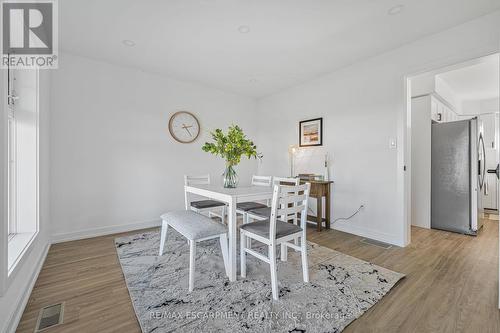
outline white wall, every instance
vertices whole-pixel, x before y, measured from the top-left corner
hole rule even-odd
[[[425,73],[411,78],[411,97],[416,97],[431,94],[435,92],[436,88],[436,76],[432,73]]]
[[[49,246],[49,225],[50,221],[49,202],[49,135],[50,103],[50,80],[51,70],[40,71],[39,82],[40,82],[39,107],[39,152],[40,156],[39,167],[39,192],[40,196],[39,207],[40,220],[39,223],[39,233],[28,251],[17,265],[14,271],[8,278],[4,277],[7,288],[4,293],[0,298],[0,332],[13,332],[15,329],[29,297],[32,288],[45,257]],[[6,228],[3,228],[0,236],[2,237],[2,258],[6,257],[5,249],[7,237],[6,232]],[[6,263],[3,258],[1,262],[3,269]],[[6,172],[2,172],[2,176],[6,176]],[[7,89],[4,86],[0,85],[3,89]],[[2,147],[5,145],[2,140]]]
[[[156,224],[164,211],[183,208],[183,175],[210,173],[214,182],[219,182],[224,168],[224,161],[202,151],[201,146],[209,137],[209,131],[219,127],[226,129],[229,124],[239,124],[251,139],[256,137],[255,100],[198,85],[174,80],[136,70],[63,53],[60,57],[60,67],[52,76],[53,94],[53,107],[51,121],[51,198],[52,232],[56,240],[68,239]],[[202,129],[201,137],[193,144],[179,144],[171,138],[167,128],[170,114],[180,110],[192,111],[199,119]],[[248,183],[252,174],[257,171],[257,161],[244,161],[238,168],[241,183]]]
[[[416,97],[424,95],[435,94],[439,95],[439,97],[448,103],[453,109],[453,111],[457,114],[461,113],[461,101],[445,80],[444,80],[433,72],[415,76],[411,78],[411,96]]]
[[[491,98],[493,99],[475,100],[466,100],[462,102],[462,113],[466,115],[474,115],[499,112],[499,98]]]
[[[325,149],[333,156],[332,175],[335,182],[333,193],[333,218],[348,216],[362,203],[366,206],[363,211],[348,222],[337,222],[335,228],[399,245],[408,244],[408,211],[403,207],[406,201],[404,185],[410,183],[402,168],[409,161],[410,148],[405,153],[407,120],[406,115],[406,76],[418,74],[498,51],[500,24],[500,12],[496,12],[438,34],[430,36],[395,50],[356,64],[260,100],[258,106],[259,114],[259,143],[266,158],[260,168],[261,174],[285,174],[287,170],[287,147],[297,142],[299,120],[324,116]],[[397,138],[398,149],[390,149],[389,141],[393,138]]]
[[[411,217],[412,225],[425,228],[430,228],[431,224],[431,129],[431,96],[427,95],[412,99],[411,110],[411,127],[412,131],[411,150],[412,162],[411,166],[412,208]]]
[[[448,84],[445,80],[438,76],[436,76],[435,78],[436,90],[435,88],[436,93],[448,103],[453,109],[457,114],[461,114],[461,101],[453,90]]]

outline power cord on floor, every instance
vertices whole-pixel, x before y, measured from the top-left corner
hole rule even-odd
[[[332,224],[338,221],[343,220],[348,220],[350,219],[360,212],[364,207],[364,205],[360,205],[360,206],[353,214],[348,217],[341,217],[334,220],[333,220]],[[314,214],[314,211],[309,207],[308,206],[308,211],[312,214]]]
[[[341,217],[334,220],[333,220],[332,224],[336,223],[337,221],[344,220],[348,220],[350,219],[360,212],[364,207],[364,205],[360,205],[360,206],[353,214],[348,217]]]

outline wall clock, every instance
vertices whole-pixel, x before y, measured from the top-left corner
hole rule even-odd
[[[169,131],[172,137],[177,141],[181,143],[190,143],[196,140],[200,133],[200,127],[198,119],[191,113],[186,111],[180,111],[175,113],[170,117],[169,124]]]

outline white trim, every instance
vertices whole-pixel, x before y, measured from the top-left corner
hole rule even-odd
[[[8,141],[8,125],[7,112],[4,111],[7,109],[7,87],[5,84],[7,81],[7,70],[0,71],[0,100],[2,104],[0,106],[0,219],[3,221],[8,221],[8,204],[7,200],[8,196],[8,190],[7,186],[8,178],[7,164],[8,158],[8,149],[7,145]],[[8,240],[7,223],[0,223],[0,297],[3,296],[6,291],[7,279],[7,266]]]
[[[137,222],[129,224],[109,226],[83,230],[74,232],[57,234],[53,235],[51,239],[53,245],[54,244],[70,241],[96,237],[118,233],[131,231],[150,228],[157,227],[161,226],[161,218],[152,220]]]
[[[28,286],[25,290],[22,296],[16,306],[16,309],[13,313],[9,319],[6,332],[11,333],[15,332],[19,323],[25,308],[28,302],[35,284],[38,278],[40,272],[46,259],[49,250],[51,245],[49,242],[45,247],[39,259],[33,272]]]
[[[40,225],[39,188],[40,190],[39,181],[39,161],[40,157],[39,150],[39,135],[40,131],[39,126],[39,99],[40,93],[39,74],[39,70],[35,68],[34,77],[35,84],[34,109],[35,139],[35,221],[34,230],[31,230],[31,220],[28,228],[25,226],[21,228],[18,217],[20,208],[19,203],[23,201],[19,194],[17,181],[19,175],[17,129],[17,120],[15,115],[17,108],[15,104],[11,107],[7,105],[8,111],[13,110],[16,123],[14,126],[16,131],[15,136],[15,176],[16,180],[14,193],[15,199],[14,203],[15,217],[15,231],[12,236],[8,235],[7,258],[7,287],[9,286],[17,267],[22,261],[24,256],[31,251],[32,245],[38,236],[40,229]],[[19,235],[21,246],[15,245],[10,243],[16,241],[16,235]],[[8,210],[11,209],[9,200],[10,192],[7,195]],[[10,176],[7,171],[7,181],[10,188]],[[10,136],[7,143],[10,151]],[[16,248],[16,253],[8,253]],[[10,156],[7,157],[10,166]],[[14,77],[15,70],[11,73]],[[8,221],[12,217],[9,214]],[[29,229],[29,231],[19,231]]]
[[[332,228],[336,230],[375,240],[382,242],[387,243],[401,247],[406,246],[397,235],[393,235],[379,232],[379,231],[362,227],[356,226],[350,223],[346,222],[336,222]]]
[[[8,173],[7,182],[8,194],[7,198],[8,206],[8,227],[9,241],[11,235],[15,235],[18,229],[17,226],[17,174],[17,128],[15,114],[13,106],[7,104],[7,157],[7,175]]]
[[[22,262],[25,255],[28,255],[32,248],[33,244],[39,233],[38,232],[28,233],[20,233],[14,234],[9,242],[8,247],[8,282],[12,279],[11,277],[15,272],[18,265]],[[17,249],[14,254],[10,253],[17,247]],[[15,243],[18,238],[21,245]]]
[[[403,149],[402,153],[398,151],[398,159],[402,159],[398,165],[398,170],[397,174],[398,184],[398,194],[402,195],[401,199],[403,204],[402,215],[403,220],[402,231],[404,246],[408,246],[411,242],[411,229],[412,207],[411,203],[412,199],[411,178],[411,172],[412,168],[411,161],[411,150],[412,144],[411,140],[412,136],[411,115],[411,107],[412,103],[411,98],[411,81],[409,76],[404,76],[404,111],[400,116],[402,119],[402,127],[397,130],[401,133],[401,140]]]

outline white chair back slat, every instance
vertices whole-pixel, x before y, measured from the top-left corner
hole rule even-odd
[[[203,175],[193,176],[185,175],[184,178],[184,182],[185,186],[198,185],[209,185],[210,183],[210,176],[208,173],[207,175]]]
[[[304,207],[303,205],[299,205],[290,207],[283,206],[281,206],[286,208],[281,208],[277,210],[277,216],[287,216],[293,214],[303,212],[301,211],[305,208]]]
[[[300,179],[298,178],[284,177],[273,177],[273,186],[277,185],[292,186],[296,186],[300,184]],[[291,221],[295,224],[297,224],[297,213],[293,213],[295,214],[290,214],[285,216],[283,215],[278,215],[282,220],[287,221]],[[292,194],[297,194],[294,192],[292,192]]]
[[[306,197],[305,194],[295,194],[293,195],[286,195],[280,198],[280,203],[281,207],[287,207],[289,203],[290,204],[295,204],[301,201],[305,200]]]
[[[272,182],[272,176],[261,176],[253,175],[252,178],[252,183],[251,181],[252,186],[271,186]]]
[[[270,227],[270,237],[272,243],[276,238],[276,221],[279,219],[285,221],[289,219],[290,215],[301,214],[301,227],[305,233],[307,214],[308,200],[310,192],[310,183],[295,186],[277,185],[274,186],[271,210]]]
[[[201,185],[209,185],[210,183],[210,176],[211,175],[208,174],[204,175],[195,175],[197,176],[184,175],[184,186]],[[190,204],[190,199],[194,197],[191,195],[184,189],[185,209],[187,210],[191,209]]]
[[[283,193],[297,193],[303,191],[307,190],[305,189],[310,189],[310,183],[305,183],[307,184],[297,185],[295,186],[281,185],[279,191],[280,189],[280,194]]]

